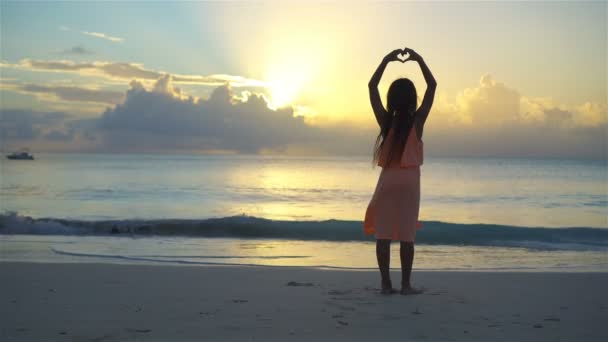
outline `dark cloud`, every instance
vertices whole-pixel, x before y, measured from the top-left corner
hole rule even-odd
[[[159,79],[152,90],[146,90],[139,82],[132,82],[124,103],[106,111],[99,120],[98,127],[106,147],[113,150],[129,147],[136,147],[142,150],[173,149],[222,150],[231,150],[247,153],[254,153],[264,149],[282,148],[292,143],[300,143],[322,138],[322,129],[305,124],[303,117],[294,117],[292,108],[286,108],[275,110],[269,108],[266,99],[261,95],[251,95],[245,101],[235,100],[228,86],[221,86],[215,89],[208,100],[196,100],[190,97],[183,97],[172,85],[172,79],[168,75]]]
[[[81,45],[78,45],[71,48],[63,50],[61,53],[63,54],[74,55],[89,55],[94,53],[93,51],[88,49]]]
[[[40,112],[28,110],[8,109],[0,109],[0,149],[7,151],[19,149],[25,146],[29,147],[32,151],[63,152],[68,151],[77,152],[98,151],[97,134],[93,131],[98,119],[84,119],[62,112]]]
[[[29,84],[13,84],[13,89],[22,92],[36,94],[51,94],[63,100],[68,101],[91,102],[111,104],[117,104],[123,101],[124,94],[121,92],[96,89],[91,89],[79,87],[69,86],[41,85]]]
[[[44,138],[49,140],[56,141],[71,141],[73,140],[75,136],[75,132],[72,130],[63,131],[57,130],[52,130],[50,131],[44,135]]]
[[[542,111],[543,112],[544,122],[548,127],[553,128],[557,128],[562,127],[566,123],[570,122],[573,119],[574,115],[569,111],[557,108],[547,108]]]
[[[142,66],[129,63],[124,63],[117,62],[113,63],[100,63],[95,65],[95,68],[100,70],[104,73],[110,76],[115,77],[131,79],[133,78],[153,80],[157,79],[162,76],[162,73],[145,69]]]
[[[575,158],[608,159],[608,151],[607,140],[608,124],[604,123],[597,126],[577,126],[565,129],[559,120],[570,119],[574,113],[560,110],[549,111],[545,114],[549,119],[553,113],[562,118],[528,123],[514,122],[505,123],[500,126],[479,128],[475,126],[459,126],[456,130],[451,127],[442,127],[427,121],[423,139],[425,143],[425,151],[426,155],[463,157],[474,156],[497,157],[518,157]]]
[[[79,71],[79,70],[95,68],[95,64],[87,62],[88,63],[77,63],[70,61],[40,61],[28,59],[21,60],[20,66],[37,70],[60,71]]]
[[[37,139],[46,128],[62,124],[68,116],[64,113],[58,112],[36,112],[27,110],[9,109],[0,109],[0,138],[3,143],[10,141],[20,141]]]
[[[95,62],[77,62],[64,60],[60,61],[48,61],[27,59],[23,59],[18,64],[0,63],[0,67],[32,70],[39,71],[54,71],[76,73],[82,74],[85,73],[111,78],[117,78],[129,80],[135,79],[148,80],[156,80],[169,74],[165,72],[146,69],[143,65],[135,63],[113,62],[93,61]],[[214,86],[218,86],[227,83],[235,87],[265,87],[266,83],[258,80],[250,79],[240,76],[219,74],[206,76],[196,75],[172,75],[174,82]]]

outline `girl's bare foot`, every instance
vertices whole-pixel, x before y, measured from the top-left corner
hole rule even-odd
[[[381,294],[386,295],[388,295],[397,293],[397,290],[393,288],[382,288],[381,293]]]
[[[403,295],[411,295],[422,294],[424,291],[424,289],[420,288],[409,287],[405,287],[401,289],[400,294]]]

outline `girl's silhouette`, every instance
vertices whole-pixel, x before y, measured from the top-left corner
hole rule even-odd
[[[400,240],[400,255],[402,271],[401,294],[415,294],[423,292],[411,286],[410,279],[414,255],[414,243],[416,230],[423,226],[418,220],[420,201],[420,166],[423,162],[423,145],[422,138],[424,125],[433,103],[436,87],[436,82],[424,60],[413,49],[406,48],[395,50],[385,56],[369,82],[369,91],[371,104],[380,129],[374,149],[374,162],[383,168],[378,180],[376,188],[365,215],[364,230],[366,234],[375,234],[377,260],[381,275],[382,294],[394,294],[390,277],[390,245],[392,240]],[[406,62],[411,60],[419,63],[426,82],[427,88],[421,106],[417,109],[417,96],[416,89],[412,81],[406,78],[397,79],[390,86],[387,96],[387,110],[382,105],[378,89],[378,84],[388,63],[394,61]]]

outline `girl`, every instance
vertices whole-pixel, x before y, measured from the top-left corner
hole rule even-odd
[[[366,234],[376,234],[376,254],[381,276],[382,294],[389,294],[397,292],[392,287],[390,276],[390,245],[392,240],[400,240],[400,255],[402,271],[401,294],[405,295],[422,293],[422,290],[411,287],[410,278],[414,255],[414,243],[416,230],[423,226],[418,220],[420,201],[420,166],[423,162],[423,146],[422,137],[424,125],[432,106],[437,83],[421,56],[411,49],[406,48],[395,50],[385,56],[369,82],[369,91],[371,104],[380,129],[374,149],[374,162],[382,168],[376,188],[365,215],[364,230]],[[406,62],[410,60],[417,62],[424,76],[427,87],[421,106],[417,110],[417,96],[416,89],[412,81],[406,78],[397,79],[390,86],[387,96],[387,110],[382,105],[378,89],[379,82],[388,63],[394,61]],[[406,57],[400,59],[401,54]]]

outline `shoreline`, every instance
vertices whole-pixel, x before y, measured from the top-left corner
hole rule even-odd
[[[161,237],[127,238],[119,237],[36,235],[0,235],[0,244],[2,248],[2,262],[16,262],[99,263],[137,265],[198,266],[222,265],[229,264],[236,267],[252,265],[309,267],[354,270],[377,270],[374,242],[316,241],[269,239],[198,238]],[[495,272],[565,272],[569,273],[608,272],[608,261],[605,251],[593,250],[539,250],[521,247],[434,245],[417,243],[414,267],[418,270],[439,272],[446,271]],[[400,264],[397,245],[393,249],[391,264],[397,270]]]
[[[368,270],[323,269],[304,267],[231,266],[221,265],[193,266],[76,263],[72,264],[50,263],[0,262],[0,318],[3,323],[1,337],[10,341],[127,340],[166,341],[222,340],[377,340],[380,336],[385,340],[526,341],[602,341],[608,338],[604,325],[608,312],[608,296],[604,296],[608,283],[608,273],[447,271],[414,270],[412,277],[413,285],[427,288],[425,294],[415,296],[379,295],[379,272]],[[399,285],[400,272],[392,269],[393,285]]]
[[[90,261],[75,260],[73,261],[64,261],[0,260],[0,265],[5,264],[43,264],[60,265],[64,264],[73,265],[103,265],[157,267],[180,267],[203,268],[209,267],[244,268],[246,269],[251,268],[274,269],[322,271],[367,272],[378,272],[378,267],[356,267],[340,266],[318,265],[283,265],[261,264],[199,262],[188,263],[168,261],[164,262],[136,261],[127,262],[123,261],[104,262],[100,260]],[[487,273],[494,274],[511,273],[534,274],[608,274],[608,270],[602,269],[584,268],[587,266],[555,267],[549,267],[543,268],[529,267],[513,268],[509,267],[497,268],[416,268],[415,260],[413,273]],[[390,268],[391,272],[400,272],[400,266],[392,265]],[[90,258],[99,258],[91,256]],[[88,258],[85,256],[78,257]]]

